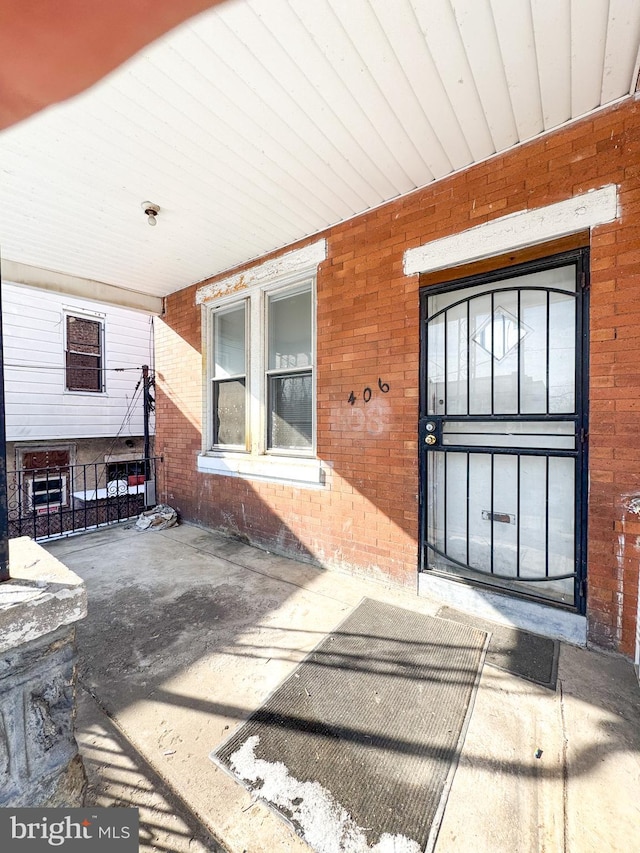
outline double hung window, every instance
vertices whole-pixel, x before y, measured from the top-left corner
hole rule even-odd
[[[66,315],[66,357],[65,386],[68,391],[100,392],[104,391],[103,372],[103,348],[104,328],[101,320],[95,320],[80,316]]]
[[[244,451],[255,454],[311,455],[314,448],[314,386],[313,281],[308,279],[289,286],[272,290],[257,288],[243,299],[212,309],[209,327],[212,339],[210,372],[211,450]]]

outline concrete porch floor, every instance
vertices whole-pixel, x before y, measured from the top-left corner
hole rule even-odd
[[[133,805],[140,808],[141,851],[226,851],[230,853],[302,853],[310,849],[286,824],[212,763],[208,756],[292,671],[300,660],[366,596],[435,615],[440,603],[371,582],[278,557],[187,524],[162,532],[139,532],[131,524],[49,543],[46,548],[87,582],[90,615],[78,628],[80,689],[77,734],[90,782],[89,802],[98,806]],[[484,853],[622,851],[640,850],[640,691],[632,666],[624,659],[562,644],[556,693],[485,664],[461,760],[454,778],[436,848],[437,853],[472,850]]]

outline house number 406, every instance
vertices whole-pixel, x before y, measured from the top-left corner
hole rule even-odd
[[[371,388],[367,386],[363,391],[362,397],[365,403],[367,403],[371,400],[373,392]],[[383,382],[380,377],[378,380],[378,388],[383,393],[388,393],[390,389],[389,383]],[[357,398],[352,390],[347,400],[351,405],[355,404]]]

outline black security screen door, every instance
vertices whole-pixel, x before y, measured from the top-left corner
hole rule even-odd
[[[421,471],[421,568],[584,611],[584,575],[586,511],[585,475],[587,319],[587,251],[581,250],[442,286],[424,287],[421,296],[421,412],[419,432]]]

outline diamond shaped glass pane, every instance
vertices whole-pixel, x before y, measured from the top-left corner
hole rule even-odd
[[[493,313],[493,318],[489,317],[475,330],[472,340],[476,343],[497,361],[501,361],[517,348],[519,341],[524,339],[530,330],[523,322],[519,323],[517,318],[503,307],[497,306]]]

